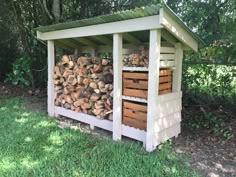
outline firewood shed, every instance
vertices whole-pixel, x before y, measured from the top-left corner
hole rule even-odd
[[[167,5],[163,4],[124,11],[107,15],[47,26],[41,26],[36,29],[38,39],[47,41],[48,49],[48,112],[49,116],[54,117],[60,115],[86,123],[93,127],[98,127],[112,132],[113,140],[121,140],[122,136],[128,137],[142,142],[148,152],[153,151],[161,143],[173,137],[177,137],[181,131],[181,120],[182,98],[181,83],[183,52],[186,50],[198,51],[198,47],[203,44],[199,37],[192,32],[177,16]],[[112,54],[113,70],[113,83],[112,120],[104,119],[100,119],[93,115],[88,114],[67,109],[62,106],[55,106],[55,88],[53,80],[56,54],[54,48],[58,47],[68,51],[72,51],[78,54],[89,53],[91,57],[95,57],[100,53],[107,52]],[[146,57],[146,62],[143,63],[139,61],[140,57]]]

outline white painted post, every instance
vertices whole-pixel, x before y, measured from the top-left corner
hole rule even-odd
[[[96,55],[97,53],[95,48],[92,48],[91,51],[91,57],[96,57]]]
[[[92,124],[90,124],[90,129],[93,130],[95,129],[95,126]]]
[[[79,53],[80,53],[78,49],[75,49],[74,52],[75,57],[78,58],[79,57]]]
[[[154,144],[154,120],[156,119],[157,113],[157,106],[158,102],[157,98],[158,96],[159,82],[159,78],[160,58],[160,51],[161,45],[160,47],[161,39],[161,30],[159,29],[150,30],[149,54],[149,63],[148,90],[148,104],[147,121],[146,142],[146,150],[150,152],[154,150],[155,149]]]
[[[54,41],[49,40],[48,43],[48,114],[50,117],[54,117],[55,116],[54,103],[54,90],[53,77],[54,73],[55,59],[55,54]]]
[[[113,58],[114,78],[113,85],[114,83],[113,96],[113,140],[121,140],[121,135],[122,129],[121,131],[122,125],[122,63],[123,65],[122,58],[122,34],[113,34]]]
[[[183,47],[181,43],[176,43],[175,46],[176,50],[175,59],[175,64],[176,68],[173,72],[173,81],[172,90],[173,92],[177,92],[181,91],[181,87],[182,73],[182,68],[183,52]]]
[[[91,57],[96,57],[96,55],[97,53],[95,48],[91,48],[91,53],[90,51]],[[90,128],[91,130],[95,130],[95,126],[92,124],[90,124]]]

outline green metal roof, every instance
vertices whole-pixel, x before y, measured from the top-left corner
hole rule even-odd
[[[154,5],[138,8],[137,8],[130,10],[123,11],[111,14],[94,17],[85,19],[62,23],[46,26],[41,26],[35,29],[36,30],[43,33],[46,32],[61,30],[79,27],[95,25],[100,24],[125,20],[138,18],[156,15],[159,15],[160,9],[163,8],[186,30],[202,45],[204,45],[204,42],[182,21],[165,3],[162,4]]]
[[[71,28],[87,26],[101,24],[106,23],[119,21],[137,18],[155,15],[159,15],[159,11],[162,6],[163,5],[151,5],[153,6],[138,8],[130,10],[123,11],[112,14],[99,16],[86,19],[78,20],[70,22],[62,23],[46,26],[41,26],[35,29],[38,31],[43,32],[48,32],[58,30],[67,29]]]

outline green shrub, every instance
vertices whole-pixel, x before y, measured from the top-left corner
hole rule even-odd
[[[19,58],[13,63],[12,72],[7,74],[7,76],[5,80],[5,82],[10,82],[15,85],[21,84],[28,87],[29,86],[31,85],[33,77],[31,71],[31,60],[28,58]]]
[[[220,115],[221,116],[213,114],[215,113],[210,112],[205,115],[197,115],[192,118],[194,119],[190,119],[183,124],[194,130],[201,129],[206,129],[211,133],[216,134],[221,134],[224,138],[228,139],[231,135],[232,132],[231,131],[226,125],[228,120],[228,117]]]
[[[230,65],[203,64],[184,63],[183,66],[183,90],[188,94],[194,96],[197,100],[198,98],[209,102],[215,102],[220,99],[229,101],[232,103],[236,102],[235,101],[236,95],[236,66]]]

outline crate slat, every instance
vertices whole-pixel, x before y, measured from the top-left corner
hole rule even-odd
[[[147,117],[147,113],[140,112],[134,109],[131,109],[123,108],[123,116],[132,118],[137,119],[141,121],[146,121]]]
[[[148,80],[148,73],[143,73],[129,72],[123,72],[123,78],[126,79],[137,79],[144,80]]]
[[[124,108],[133,109],[138,111],[147,112],[147,106],[145,105],[138,104],[126,101],[124,101],[123,104]]]
[[[171,83],[170,82],[168,83],[159,84],[159,91],[166,89],[170,89],[171,87]]]
[[[159,95],[170,93],[171,93],[171,89],[167,89],[165,90],[161,90],[159,91]]]
[[[128,126],[137,128],[141,130],[145,130],[146,132],[146,122],[137,120],[138,119],[134,119],[127,117],[123,117],[123,123],[124,125],[128,125]]]
[[[133,72],[123,72],[123,78],[128,79],[137,79],[144,80],[148,80],[148,72],[139,72],[141,73]],[[162,69],[164,70],[160,70],[159,74],[160,76],[164,76],[171,75],[171,72],[173,72],[169,69]]]
[[[171,82],[171,76],[164,76],[162,77],[159,78],[159,83]]]
[[[130,89],[124,88],[123,91],[123,95],[128,96],[132,96],[142,98],[148,99],[147,98],[148,91],[146,90],[140,90]]]
[[[162,76],[171,75],[171,70],[169,69],[162,69],[164,70],[160,70],[160,74],[158,75]]]
[[[132,88],[143,89],[147,89],[148,87],[148,81],[137,80],[133,80],[125,79],[123,81],[123,87],[126,88]]]
[[[147,99],[148,95],[148,72],[123,72],[123,95],[126,96],[134,97],[139,98]],[[169,69],[163,69],[165,70],[160,70],[159,85],[159,91],[160,96],[161,94],[170,93],[171,91],[172,83],[172,71]],[[170,91],[168,90],[165,89],[170,89]],[[164,90],[166,91],[161,91]]]

